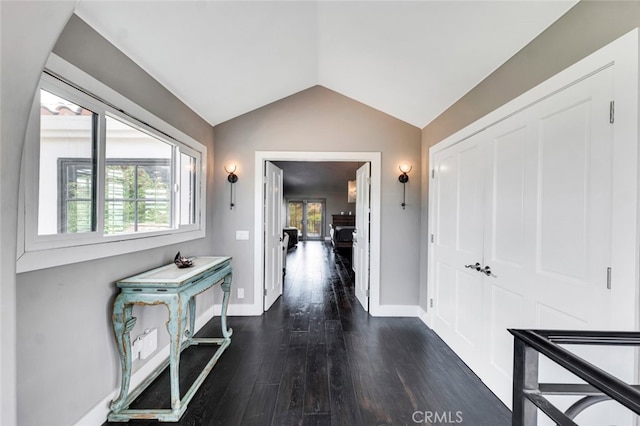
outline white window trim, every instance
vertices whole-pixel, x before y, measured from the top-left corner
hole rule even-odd
[[[202,238],[206,235],[206,213],[207,147],[131,101],[76,67],[52,53],[49,58],[45,68],[111,104],[119,108],[163,133],[180,142],[182,152],[199,157],[200,172],[196,177],[196,186],[199,192],[195,225],[180,225],[171,230],[130,234],[103,236],[93,232],[86,235],[60,236],[39,236],[33,238],[37,228],[37,212],[34,208],[34,203],[37,208],[39,178],[38,174],[39,118],[39,97],[35,97],[30,116],[23,156],[23,166],[21,172],[18,237],[18,247],[16,267],[18,273],[75,263],[145,250]],[[102,110],[109,112],[109,108],[101,105]]]

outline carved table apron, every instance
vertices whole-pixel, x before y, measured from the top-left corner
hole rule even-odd
[[[178,421],[185,411],[189,402],[231,341],[232,329],[227,329],[226,314],[229,300],[232,272],[230,257],[199,257],[193,259],[194,267],[179,269],[173,264],[168,265],[116,282],[121,291],[114,301],[112,320],[120,357],[122,374],[119,397],[111,402],[111,412],[108,417],[108,421],[127,421],[131,419],[157,419],[161,421]],[[169,312],[169,320],[167,326],[170,338],[170,358],[164,362],[133,391],[129,393],[132,360],[130,332],[137,320],[132,315],[133,304],[146,305],[166,304]],[[195,296],[221,281],[223,293],[221,320],[223,338],[193,338],[195,322]],[[188,346],[199,344],[215,344],[220,346],[182,399],[180,398],[179,381],[180,352]],[[170,369],[171,397],[171,409],[130,409],[129,405],[157,378],[168,364]],[[189,314],[189,327],[187,330],[187,310]]]

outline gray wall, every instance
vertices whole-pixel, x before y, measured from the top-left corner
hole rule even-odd
[[[535,39],[439,116],[422,130],[422,155],[424,167],[423,184],[428,182],[428,148],[501,106],[624,34],[640,25],[640,1],[588,1],[582,0]],[[427,237],[428,188],[426,184],[423,189],[422,198],[423,203],[422,259],[427,259]],[[428,297],[426,293],[426,265],[421,270],[421,307],[426,310]]]
[[[16,258],[18,206],[18,184],[20,172],[20,163],[28,114],[42,67],[58,36],[72,12],[75,2],[19,2],[1,1],[0,6],[0,65],[1,69],[0,114],[0,239],[0,323],[0,425],[17,425],[16,392]]]
[[[205,239],[119,256],[20,274],[17,278],[17,331],[20,338],[17,344],[17,368],[18,424],[69,425],[80,418],[119,385],[119,360],[111,327],[110,308],[117,292],[114,284],[117,280],[154,267],[171,262],[177,250],[189,254],[211,254],[212,234],[210,227]],[[54,52],[208,147],[208,200],[212,199],[213,179],[213,128],[77,17],[73,16],[55,46]],[[144,328],[158,327],[160,349],[168,343],[166,308],[160,306],[151,308],[134,307],[134,315],[139,319],[131,335],[140,334]],[[199,299],[199,312],[213,305],[215,295],[210,292]],[[30,81],[32,100],[37,79]],[[42,63],[32,65],[38,75],[42,68]],[[135,361],[134,370],[138,369],[145,361]],[[213,212],[209,208],[207,222],[211,223]]]
[[[381,305],[417,305],[419,293],[419,242],[416,237],[420,226],[420,173],[420,133],[419,129],[323,87],[316,86],[299,93],[214,127],[216,144],[215,161],[216,176],[224,177],[223,165],[230,161],[237,161],[241,166],[237,188],[236,209],[216,209],[214,217],[214,248],[234,257],[235,262],[244,266],[234,274],[235,285],[246,287],[244,303],[253,303],[253,241],[255,237],[254,216],[262,207],[254,205],[255,151],[366,151],[382,153],[381,258]],[[398,163],[409,160],[415,165],[412,174],[415,178],[407,186],[407,210],[401,209],[402,189],[398,181]],[[223,179],[216,179],[214,204],[227,205],[228,189]],[[235,241],[235,230],[250,230],[250,241]]]

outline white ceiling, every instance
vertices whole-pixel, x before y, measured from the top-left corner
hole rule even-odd
[[[324,86],[421,128],[426,125],[534,38],[575,4],[578,0],[478,1],[295,1],[105,1],[79,0],[76,13],[212,125],[220,123],[315,85]]]

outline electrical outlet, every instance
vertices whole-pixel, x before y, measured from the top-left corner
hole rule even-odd
[[[245,297],[244,292],[244,288],[238,288],[237,291],[237,298],[239,299],[243,299]]]
[[[142,350],[143,344],[142,336],[138,336],[131,344],[132,360],[136,360],[139,359],[141,350]]]
[[[145,334],[141,338],[142,342],[142,346],[140,352],[140,359],[145,359],[149,357],[157,348],[158,344],[157,339],[157,329],[153,329],[149,330],[145,330]]]

